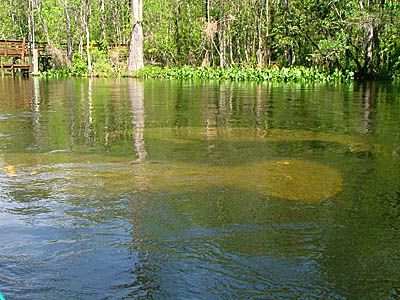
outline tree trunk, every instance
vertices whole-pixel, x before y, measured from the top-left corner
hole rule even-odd
[[[65,6],[64,11],[66,21],[66,25],[67,41],[67,63],[68,67],[71,67],[72,65],[72,50],[71,31],[71,23],[69,14],[67,6],[66,8]]]
[[[220,11],[219,22],[219,57],[220,67],[223,68],[226,66],[226,41],[225,22],[224,2],[222,0],[221,2]]]
[[[176,61],[179,63],[183,61],[181,61],[182,55],[182,49],[181,44],[180,33],[179,29],[180,23],[179,23],[181,12],[180,2],[178,1],[176,4],[175,21],[174,19],[175,31],[175,36],[176,52],[177,56],[176,57]]]
[[[36,28],[34,16],[34,4],[32,0],[29,0],[29,9],[28,13],[29,15],[28,19],[29,27],[29,32],[31,45],[31,49],[32,53],[36,47],[35,42],[35,34]]]
[[[202,63],[202,67],[209,67],[212,61],[212,38],[210,34],[209,35],[210,21],[210,0],[206,0],[205,5],[206,25],[206,39],[205,54]]]
[[[106,31],[106,27],[105,8],[105,4],[104,0],[101,0],[101,4],[100,13],[101,11],[100,20],[101,30],[102,42],[105,44],[107,42]],[[104,46],[103,44],[102,46]]]
[[[144,67],[143,56],[143,39],[142,16],[142,8],[143,4],[142,0],[132,0],[132,6],[133,24],[131,34],[129,52],[128,67],[128,71],[134,71],[140,69]]]
[[[266,27],[265,46],[266,48],[265,53],[266,51],[265,56],[266,62],[268,67],[270,67],[270,39],[269,35],[270,27],[270,4],[269,0],[265,0],[265,5],[266,13],[265,11],[266,23]]]
[[[227,42],[227,47],[229,47],[230,64],[230,65],[234,65],[234,57],[232,41],[232,34],[229,34],[229,36]],[[228,21],[227,26],[228,26],[227,29],[228,32],[231,33],[230,23],[229,22],[231,21]]]
[[[261,18],[261,13],[257,18],[257,37],[258,45],[256,53],[258,67],[263,67],[264,63],[263,51],[262,50],[263,46],[262,39]]]
[[[364,73],[367,77],[374,76],[377,69],[378,69],[380,61],[379,55],[379,51],[378,26],[374,24],[375,20],[370,20],[366,27],[367,31],[367,38],[365,47],[364,62]]]
[[[42,6],[41,2],[38,2],[38,7],[39,17],[41,21],[43,30],[45,34],[46,38],[46,41],[49,46],[51,44],[50,39],[50,37],[47,24],[45,19],[42,13]]]
[[[87,60],[88,72],[91,76],[92,72],[92,67],[90,51],[90,31],[89,27],[90,23],[90,0],[86,0],[85,18],[85,22],[86,42],[86,48]]]
[[[367,40],[365,56],[365,66],[367,73],[371,73],[371,72],[373,68],[374,46],[373,40],[374,38],[374,27],[371,22],[368,26]]]

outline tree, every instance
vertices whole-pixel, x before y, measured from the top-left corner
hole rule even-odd
[[[143,58],[143,39],[142,14],[143,0],[132,0],[132,10],[133,22],[129,50],[128,67],[128,71],[134,71],[140,69],[144,67]]]

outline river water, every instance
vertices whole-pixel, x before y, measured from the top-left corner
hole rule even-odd
[[[400,293],[400,85],[375,83],[338,86],[203,82],[123,79],[117,80],[96,79],[52,80],[0,78],[0,291],[6,299],[348,299],[399,299]]]

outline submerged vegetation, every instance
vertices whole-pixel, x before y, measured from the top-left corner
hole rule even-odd
[[[51,59],[48,65],[52,68],[42,74],[46,77],[84,76],[116,76],[127,75],[128,61],[132,62],[132,51],[128,51],[128,45],[133,43],[144,56],[146,68],[131,75],[142,77],[197,79],[297,81],[346,81],[354,79],[378,78],[395,79],[400,75],[400,7],[395,1],[343,1],[339,0],[324,2],[315,0],[305,1],[294,0],[286,1],[269,0],[265,1],[217,0],[192,1],[174,0],[145,0],[142,7],[141,1],[114,0],[57,1],[53,0],[8,0],[0,8],[0,39],[27,39],[32,47],[35,42],[44,42],[50,45]],[[143,24],[143,49],[140,45],[142,40],[132,39],[132,34],[141,34]],[[134,31],[140,26],[139,32]]]

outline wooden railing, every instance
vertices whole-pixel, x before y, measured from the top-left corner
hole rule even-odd
[[[25,41],[25,40],[20,41],[14,40],[0,40],[0,56],[7,57],[18,58],[23,60],[26,58],[25,57],[29,56],[29,50]]]
[[[18,69],[22,71],[31,71],[31,59],[28,62],[27,58],[33,58],[32,57],[32,50],[29,43],[24,40],[0,40],[0,69],[9,69],[13,70]],[[50,58],[51,54],[50,48],[47,43],[38,42],[34,44],[38,52],[39,59]],[[109,44],[108,47],[109,50],[126,49],[126,54],[125,51],[122,58],[126,60],[128,51],[129,45],[127,44]],[[90,47],[94,48],[98,48],[98,45],[91,45]],[[67,46],[63,44],[59,46]]]
[[[31,68],[30,63],[26,62],[26,58],[30,56],[30,51],[27,43],[23,40],[0,40],[0,67],[1,73],[5,69],[11,70],[14,75],[16,70],[20,70],[21,72],[26,73],[30,72]],[[1,57],[5,57],[5,62],[1,58]]]
[[[29,57],[30,53],[30,48],[29,43],[28,43],[24,40],[0,40],[0,57],[10,57],[24,59],[25,57]],[[38,49],[39,53],[39,54],[44,56],[47,55],[47,43],[46,43],[39,42],[35,44],[36,49]]]

